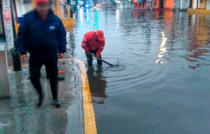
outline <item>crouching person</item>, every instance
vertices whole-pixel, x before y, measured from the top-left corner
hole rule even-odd
[[[101,54],[101,53],[103,50],[105,45],[105,41],[104,34],[102,30],[97,30],[99,31],[92,31],[88,32],[84,35],[83,40],[81,45],[82,47],[85,51],[85,53],[87,57],[88,66],[91,67],[92,67],[92,63],[93,57],[92,59],[92,54],[94,54],[94,55],[97,60],[98,65],[100,66],[102,65],[102,61],[99,59],[102,59]]]

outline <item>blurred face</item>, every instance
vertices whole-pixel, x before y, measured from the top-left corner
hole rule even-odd
[[[40,14],[42,16],[43,16],[47,15],[50,9],[50,4],[48,3],[41,2],[36,4],[36,9],[39,15]]]

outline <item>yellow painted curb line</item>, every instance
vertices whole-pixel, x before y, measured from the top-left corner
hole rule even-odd
[[[67,61],[72,60],[78,63],[79,63],[80,67],[81,78],[82,82],[82,87],[83,99],[83,103],[84,119],[84,133],[87,134],[97,134],[96,124],[94,111],[93,107],[92,102],[90,91],[90,89],[87,77],[85,65],[83,61],[76,59],[72,59],[68,58],[70,59],[61,59],[58,61]]]
[[[83,61],[77,59],[73,59],[70,58],[66,59],[61,59],[58,61],[74,61],[78,63],[79,63],[80,67],[80,71],[82,84],[83,103],[84,119],[84,133],[87,134],[97,134],[97,131],[95,117],[92,101],[90,91],[89,83],[87,77],[85,65]],[[27,67],[28,65],[29,64],[25,64],[21,66],[23,67]],[[8,69],[12,69],[14,67],[8,67]]]

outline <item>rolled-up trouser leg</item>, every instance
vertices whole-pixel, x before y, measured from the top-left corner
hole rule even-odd
[[[29,69],[30,79],[32,84],[36,90],[39,95],[39,97],[43,97],[42,86],[41,88],[40,77],[40,70],[42,66],[42,63],[38,61],[40,60],[36,58],[36,56],[31,55],[29,59]]]
[[[57,65],[58,61],[58,57],[57,55],[53,55],[52,57],[44,62],[44,64],[46,68],[47,76],[49,77],[51,89],[52,94],[53,98],[53,99],[57,99],[58,97],[58,67]]]

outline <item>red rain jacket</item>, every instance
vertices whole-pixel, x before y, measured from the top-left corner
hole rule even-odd
[[[101,53],[103,50],[105,45],[105,41],[100,41],[96,39],[96,36],[94,31],[89,31],[91,32],[88,32],[85,34],[81,45],[84,50],[87,51],[93,50],[97,50],[96,52],[96,56],[102,55],[101,54]]]

